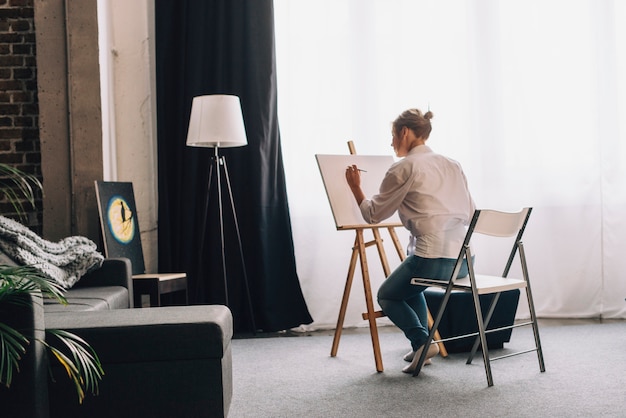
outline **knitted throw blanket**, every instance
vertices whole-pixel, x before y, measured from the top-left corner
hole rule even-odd
[[[77,236],[67,237],[56,243],[45,240],[23,225],[9,218],[0,215],[0,249],[17,262],[25,265],[29,265],[37,269],[43,274],[56,281],[67,289],[73,286],[84,274],[93,269],[100,267],[104,258],[97,250],[94,242],[85,237]]]

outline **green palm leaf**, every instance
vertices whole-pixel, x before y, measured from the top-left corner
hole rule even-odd
[[[72,381],[77,391],[80,403],[82,403],[86,391],[94,394],[98,394],[99,383],[104,373],[101,363],[96,353],[85,340],[76,335],[63,330],[47,330],[48,334],[55,337],[59,340],[70,355],[66,354],[60,349],[52,346],[46,342],[44,343],[66,370],[68,376]]]
[[[12,206],[17,214],[23,219],[25,218],[24,206],[22,202],[25,198],[31,206],[35,207],[35,190],[32,185],[37,189],[42,190],[42,184],[36,176],[29,174],[9,165],[0,163],[0,193],[4,195]]]
[[[24,304],[28,302],[23,298],[15,298],[16,295],[37,292],[41,291],[43,295],[57,300],[63,304],[67,304],[64,294],[65,289],[58,283],[31,266],[14,266],[0,265],[0,302],[4,301],[16,304]]]
[[[3,323],[0,322],[0,383],[9,387],[12,381],[14,371],[19,371],[19,362],[26,351],[26,347],[29,343],[28,339],[19,332]]]

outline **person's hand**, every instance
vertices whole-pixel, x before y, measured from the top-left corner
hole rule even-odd
[[[351,165],[353,166],[348,166],[346,170],[345,175],[347,182],[351,189],[360,188],[361,181],[360,176],[360,171],[356,165]]]
[[[365,196],[361,188],[361,180],[360,175],[362,170],[358,169],[357,165],[353,165],[347,167],[345,175],[347,182],[350,187],[351,191],[355,198],[358,205],[360,205],[363,200],[365,200]]]

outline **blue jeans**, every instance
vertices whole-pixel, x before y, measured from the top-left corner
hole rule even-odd
[[[428,324],[428,314],[426,301],[423,292],[426,288],[410,284],[411,279],[415,277],[440,280],[446,282],[450,279],[457,259],[439,258],[431,259],[410,255],[398,266],[382,284],[378,291],[378,302],[384,312],[396,326],[402,330],[411,343],[414,351],[420,348],[426,341],[429,335]],[[464,261],[457,277],[465,277],[468,273],[466,261]]]

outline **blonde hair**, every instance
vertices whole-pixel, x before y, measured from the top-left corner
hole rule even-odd
[[[413,131],[416,137],[421,137],[427,140],[432,129],[430,120],[433,116],[433,113],[429,110],[424,114],[418,109],[408,109],[400,114],[393,122],[392,126],[395,133],[398,135],[404,126]]]

